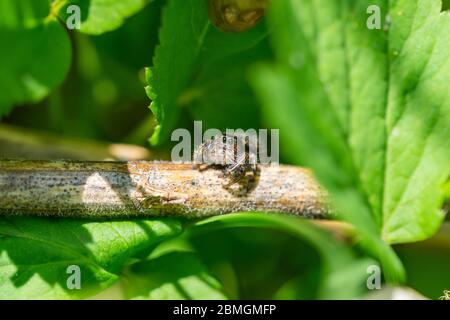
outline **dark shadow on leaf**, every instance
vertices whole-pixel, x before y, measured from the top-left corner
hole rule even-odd
[[[210,275],[205,266],[194,253],[188,252],[176,252],[171,252],[150,260],[136,263],[129,267],[126,272],[126,277],[130,280],[128,286],[125,286],[125,293],[128,298],[149,298],[166,299],[170,297],[172,299],[195,299],[224,298],[221,285]]]

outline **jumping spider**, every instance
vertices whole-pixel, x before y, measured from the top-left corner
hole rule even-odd
[[[194,158],[195,168],[201,171],[211,168],[222,169],[221,177],[228,179],[222,184],[224,188],[228,188],[237,182],[248,191],[255,180],[257,173],[257,144],[252,140],[245,136],[237,134],[231,135],[223,133],[218,135],[198,146],[194,153]]]

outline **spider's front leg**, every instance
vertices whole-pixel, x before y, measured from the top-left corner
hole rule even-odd
[[[203,156],[205,149],[203,145],[201,145],[194,151],[193,158],[193,169],[200,171],[204,171],[208,169],[209,165],[204,162],[203,160]]]

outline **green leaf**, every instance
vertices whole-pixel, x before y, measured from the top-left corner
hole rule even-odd
[[[267,41],[261,41],[259,44],[248,50],[224,58],[220,58],[202,66],[201,70],[197,73],[191,84],[184,90],[179,99],[179,102],[182,107],[187,106],[190,113],[193,119],[202,119],[203,129],[212,128],[217,128],[222,131],[228,128],[240,128],[245,129],[254,128],[258,128],[260,121],[260,108],[255,95],[248,82],[247,76],[250,68],[255,63],[271,57],[271,53]]]
[[[376,265],[375,261],[371,259],[357,257],[350,247],[347,247],[338,241],[325,231],[305,220],[300,219],[296,217],[275,215],[259,213],[239,213],[209,218],[196,223],[194,227],[189,231],[198,233],[211,232],[226,228],[234,228],[251,227],[258,228],[275,229],[306,241],[317,250],[322,260],[321,271],[321,278],[318,296],[321,299],[348,299],[355,298],[362,294],[366,288],[367,272],[368,265]]]
[[[189,240],[190,250],[194,250],[197,254],[209,267],[223,285],[228,297],[232,299],[250,299],[267,300],[273,299],[278,290],[292,279],[300,277],[288,294],[284,294],[281,298],[288,299],[317,299],[317,290],[320,286],[322,273],[322,260],[316,249],[306,240],[298,236],[290,234],[284,230],[275,228],[237,227],[211,228],[212,232],[202,232],[202,228],[197,232],[187,232],[182,236]],[[166,245],[158,248],[163,250]]]
[[[170,0],[163,13],[162,26],[159,37],[161,43],[156,50],[153,62],[153,67],[147,70],[147,93],[152,102],[150,108],[155,115],[159,123],[150,141],[154,145],[160,144],[168,138],[172,129],[176,126],[180,113],[180,103],[179,98],[183,91],[187,87],[192,76],[201,64],[211,63],[225,57],[251,48],[258,43],[266,36],[267,32],[263,24],[248,32],[237,34],[225,34],[215,29],[208,20],[206,2],[202,0]]]
[[[0,53],[0,67],[2,71],[0,78],[0,85],[2,89],[0,96],[0,116],[9,112],[14,105],[30,102],[35,103],[47,96],[55,87],[61,83],[68,71],[71,59],[71,50],[69,37],[63,27],[56,19],[57,14],[63,23],[70,17],[67,11],[68,6],[73,5],[79,6],[81,14],[81,32],[92,34],[99,34],[116,29],[121,26],[125,19],[142,9],[150,0],[92,0],[88,1],[80,0],[59,0],[55,1],[49,0],[40,1],[28,0],[15,1],[11,0],[5,0],[0,3],[0,43],[6,44],[11,43],[11,49]]]
[[[69,38],[65,31],[56,20],[51,18],[32,28],[16,28],[11,29],[0,27],[0,44],[11,44],[7,50],[0,50],[0,88],[0,116],[10,111],[13,105],[29,102],[37,102],[44,98],[48,93],[62,82],[69,69],[71,58],[71,48]]]
[[[2,0],[0,3],[0,28],[31,28],[36,26],[42,22],[50,13],[51,0],[42,0],[38,1],[34,0]]]
[[[128,267],[124,274],[123,286],[126,298],[131,299],[181,300],[222,300],[227,299],[223,291],[221,284],[212,276],[208,272],[206,268],[194,253],[186,252],[171,252],[156,258],[134,264]]]
[[[41,23],[50,13],[51,0],[43,0],[39,1],[31,0],[2,0],[0,3],[0,28],[7,28],[11,29],[16,28],[32,28]]]
[[[170,219],[104,222],[93,222],[64,219],[22,218],[1,218],[0,223],[0,299],[28,299],[32,298],[49,299],[85,298],[101,291],[116,281],[123,266],[131,257],[148,253],[155,245],[168,238],[178,235],[181,231],[181,225],[178,221]],[[66,270],[71,265],[79,266],[81,273],[81,289],[68,289],[67,282],[71,274]]]
[[[79,0],[68,0],[68,3],[64,7],[59,14],[64,22],[73,12],[67,13],[67,8],[72,5],[76,5],[80,8],[81,18],[81,25],[79,31],[88,34],[97,35],[112,31],[120,27],[126,19],[138,12],[148,4],[151,0]],[[61,1],[66,3],[67,1],[63,0]]]
[[[394,243],[415,241],[430,237],[437,229],[444,218],[440,208],[443,196],[441,188],[450,173],[450,130],[450,102],[447,98],[450,66],[448,55],[450,48],[450,20],[447,14],[440,13],[441,4],[439,0],[389,1],[372,1],[360,0],[353,2],[324,0],[316,1],[289,0],[274,3],[270,19],[274,27],[273,43],[279,57],[277,66],[263,66],[255,71],[253,82],[262,102],[266,118],[272,126],[280,128],[281,142],[285,145],[286,155],[293,162],[310,166],[324,186],[331,191],[335,203],[344,218],[355,225],[363,236],[364,244],[381,259],[389,280],[401,279],[403,273],[401,264],[386,243]],[[369,5],[379,5],[383,18],[388,16],[388,23],[380,30],[369,30],[365,24],[369,15],[365,12]]]
[[[386,114],[387,126],[385,180],[383,211],[383,236],[388,242],[395,243],[422,240],[434,234],[445,216],[440,209],[443,199],[442,187],[450,175],[450,102],[448,98],[450,78],[450,16],[444,12],[440,13],[441,1],[422,1],[398,1],[391,4],[391,14],[393,18],[392,28],[389,34],[389,45],[390,83]]]

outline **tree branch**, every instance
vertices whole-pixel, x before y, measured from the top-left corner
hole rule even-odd
[[[210,216],[234,212],[245,212],[256,211],[289,213],[310,218],[322,218],[327,216],[326,193],[316,182],[308,170],[290,166],[261,166],[255,183],[250,191],[246,192],[238,184],[229,189],[222,187],[223,180],[220,176],[220,170],[209,169],[201,172],[192,168],[192,164],[176,164],[160,162],[131,161],[127,162],[85,162],[63,161],[28,161],[2,160],[0,164],[0,215],[24,215],[74,217],[88,218],[109,217],[113,218],[155,216],[181,216],[189,218]]]

